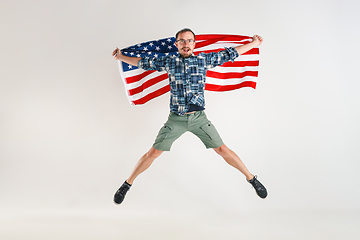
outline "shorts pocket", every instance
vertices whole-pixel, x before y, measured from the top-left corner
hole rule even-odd
[[[158,143],[163,141],[168,135],[171,132],[172,128],[170,126],[166,125],[164,125],[160,130],[155,141],[155,143]]]
[[[214,129],[216,132],[216,130],[212,123],[210,121],[208,122],[204,125],[199,128],[212,140],[212,136],[211,138],[212,133],[214,133]]]

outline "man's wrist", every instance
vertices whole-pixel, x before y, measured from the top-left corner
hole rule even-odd
[[[253,40],[249,43],[247,44],[253,48],[258,46],[259,44],[255,41]]]

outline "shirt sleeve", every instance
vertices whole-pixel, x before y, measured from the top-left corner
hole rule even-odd
[[[147,70],[165,71],[166,61],[166,57],[154,58],[156,57],[142,57],[138,63],[138,67],[144,70],[149,71]]]
[[[212,68],[223,64],[224,63],[229,61],[234,62],[234,61],[239,55],[235,48],[233,47],[225,47],[225,50],[220,51],[216,53],[217,52],[206,54],[206,67],[208,68]]]

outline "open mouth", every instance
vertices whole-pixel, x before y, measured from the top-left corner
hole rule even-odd
[[[190,51],[190,49],[188,48],[184,48],[182,49],[184,53],[189,53]]]

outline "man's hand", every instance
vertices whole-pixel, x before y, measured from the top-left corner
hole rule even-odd
[[[138,66],[137,65],[141,58],[139,57],[132,57],[124,56],[121,52],[119,48],[116,48],[112,53],[112,55],[115,60],[119,60],[125,62],[134,66]]]
[[[243,54],[247,52],[253,48],[254,48],[258,46],[263,42],[263,38],[258,35],[254,35],[251,42],[248,43],[244,45],[242,45],[235,47],[239,55]]]
[[[120,49],[118,48],[117,48],[113,51],[112,55],[115,60],[120,60],[122,54],[121,53]]]
[[[252,43],[253,42],[255,46],[258,46],[263,42],[263,38],[262,37],[258,35],[254,35],[252,39]]]

